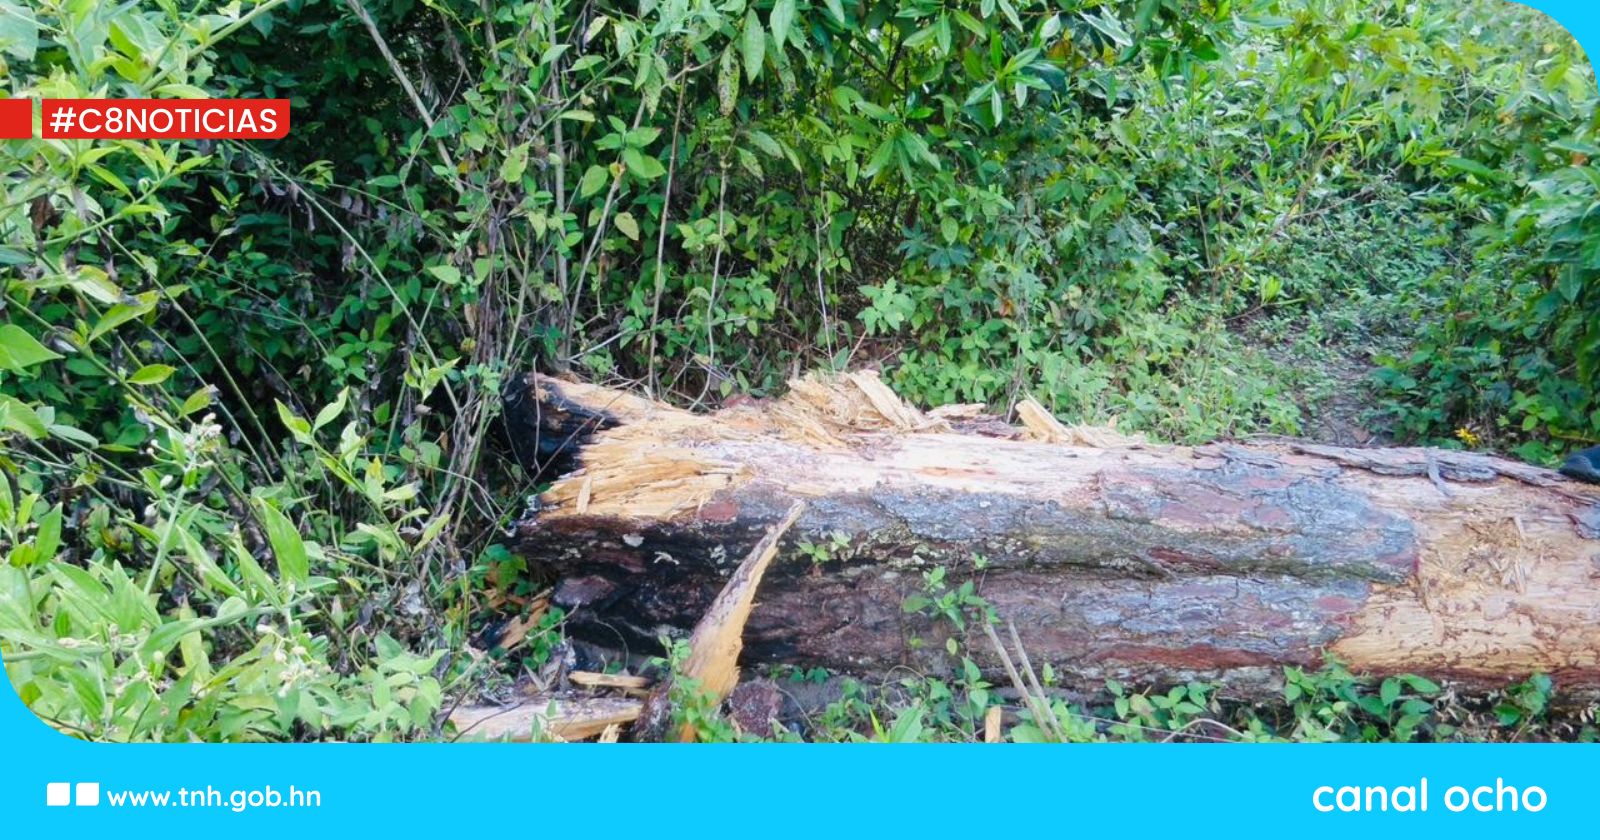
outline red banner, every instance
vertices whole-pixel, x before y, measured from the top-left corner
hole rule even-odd
[[[153,99],[44,99],[42,106],[42,138],[47,139],[278,139],[287,135],[290,122],[289,99],[191,99],[175,100]]]
[[[32,118],[33,108],[31,99],[0,99],[0,139],[31,139],[33,135],[32,128]]]

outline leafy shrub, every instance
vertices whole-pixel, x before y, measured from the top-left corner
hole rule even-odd
[[[0,635],[11,681],[31,706],[68,733],[103,739],[411,738],[438,734],[443,700],[505,676],[470,644],[473,628],[547,582],[504,557],[496,536],[537,487],[494,446],[500,393],[531,367],[632,382],[687,405],[778,388],[797,368],[876,365],[917,402],[1041,400],[1060,414],[1190,440],[1304,428],[1304,411],[1281,361],[1253,345],[1241,324],[1309,318],[1384,298],[1382,329],[1404,322],[1420,340],[1392,353],[1381,383],[1401,434],[1435,440],[1459,429],[1539,459],[1600,436],[1596,375],[1594,89],[1576,46],[1540,18],[1490,1],[1449,5],[1300,0],[1219,3],[984,0],[967,7],[916,0],[724,0],[640,3],[262,0],[231,5],[34,3],[24,15],[0,0],[0,72],[12,96],[290,96],[295,130],[279,144],[39,141],[1,143],[0,488]],[[977,678],[964,672],[878,732],[886,738],[975,729]],[[560,632],[552,612],[517,664],[542,667]],[[973,608],[958,588],[927,592],[929,610]]]

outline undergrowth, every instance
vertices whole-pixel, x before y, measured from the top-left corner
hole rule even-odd
[[[561,614],[541,608],[546,581],[507,552],[502,534],[540,487],[505,446],[500,399],[529,370],[572,373],[698,408],[778,390],[797,370],[875,366],[915,403],[984,402],[1002,413],[1030,395],[1063,417],[1181,441],[1319,432],[1329,414],[1386,438],[1508,451],[1545,463],[1600,436],[1594,82],[1572,39],[1529,10],[1496,2],[982,0],[969,5],[907,0],[674,0],[650,3],[272,0],[0,3],[0,92],[13,97],[290,97],[294,129],[281,143],[6,140],[0,154],[0,646],[11,687],[51,726],[91,740],[382,740],[444,737],[453,704],[548,670],[561,649]],[[966,669],[914,687],[918,702],[840,727],[885,737],[973,737],[996,691]],[[1214,689],[1177,696],[1127,693],[1116,723],[1163,726],[1188,703],[1218,714]],[[1364,738],[1369,711],[1260,721],[1273,736]],[[1062,718],[1061,732],[1100,738],[1111,730],[1088,718]],[[1440,735],[1438,698],[1413,733]]]
[[[1035,673],[1020,647],[1008,648],[997,633],[988,633],[988,648],[971,651],[960,640],[970,628],[999,625],[999,617],[975,589],[974,580],[952,581],[945,566],[923,572],[923,591],[907,598],[902,608],[953,632],[946,641],[948,673],[918,673],[910,669],[874,684],[819,669],[771,668],[763,677],[790,699],[780,719],[753,721],[746,731],[689,687],[683,689],[674,723],[691,729],[699,741],[952,742],[999,740],[1018,743],[1171,742],[1435,742],[1600,741],[1592,703],[1558,707],[1554,681],[1537,673],[1496,691],[1461,693],[1419,675],[1403,674],[1379,678],[1353,673],[1331,655],[1317,668],[1283,667],[1279,698],[1246,700],[1231,695],[1225,685],[1194,681],[1158,690],[1109,680],[1095,693],[1067,685],[1047,661]],[[993,664],[998,658],[1017,658],[1006,668],[1019,670],[1008,686],[989,682],[975,659]],[[687,655],[681,644],[674,656],[657,663],[674,674]]]

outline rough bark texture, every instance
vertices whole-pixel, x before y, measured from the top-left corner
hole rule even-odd
[[[952,585],[970,579],[999,616],[1014,622],[1030,655],[1084,689],[1111,677],[1146,685],[1214,678],[1239,697],[1274,692],[1283,664],[1317,665],[1326,650],[1360,672],[1412,672],[1486,686],[1544,671],[1571,688],[1600,688],[1600,490],[1527,465],[1480,455],[1420,449],[1346,449],[1286,441],[1194,447],[1158,446],[1102,429],[1064,427],[1036,406],[1024,406],[1019,429],[960,405],[924,413],[908,407],[870,373],[796,381],[785,398],[698,415],[605,388],[534,377],[510,404],[509,419],[543,474],[556,480],[516,529],[521,552],[559,576],[554,600],[571,611],[568,631],[593,643],[656,654],[660,635],[685,636],[709,606],[739,561],[796,498],[809,505],[766,575],[745,633],[744,660],[880,674],[902,666],[942,673],[949,624],[901,609],[924,585],[923,572],[944,565]],[[970,627],[966,648],[986,671],[999,674],[998,661],[980,633]],[[796,549],[801,541],[827,545],[836,533],[848,543],[819,564]]]

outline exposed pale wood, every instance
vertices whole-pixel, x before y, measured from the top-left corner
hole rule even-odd
[[[1128,447],[1146,443],[1145,439],[1139,436],[1124,435],[1108,428],[1083,425],[1069,426],[1062,423],[1033,398],[1025,398],[1016,405],[1017,416],[1029,438],[1042,442],[1099,448]]]
[[[986,711],[984,719],[984,743],[1000,743],[1003,739],[1002,729],[1003,709],[999,706],[991,706]]]
[[[549,603],[548,593],[535,599],[527,613],[516,617],[507,622],[495,645],[506,651],[512,651],[523,642],[531,631],[538,627],[548,609]]]
[[[638,699],[607,697],[555,697],[548,695],[534,695],[508,706],[462,706],[449,716],[461,740],[501,740],[528,741],[537,736],[552,740],[578,741],[601,734],[609,727],[633,723],[639,716],[643,703]]]
[[[573,671],[568,674],[569,681],[577,685],[593,688],[611,688],[631,690],[648,689],[655,682],[647,677],[623,674],[607,674],[584,671]]]
[[[721,703],[739,682],[738,658],[743,648],[742,636],[753,605],[756,592],[769,564],[778,552],[778,543],[805,510],[806,504],[798,501],[791,504],[781,520],[769,530],[741,563],[697,625],[689,640],[690,653],[680,670],[681,676],[694,681],[697,691],[715,704]],[[668,697],[671,687],[669,678],[653,690],[643,713],[645,738],[658,735],[666,714]],[[678,741],[689,741],[694,739],[694,729],[685,726],[678,734]]]
[[[739,566],[705,616],[697,625],[690,641],[690,655],[683,668],[685,675],[698,681],[700,690],[719,699],[724,698],[738,682],[738,657],[743,648],[742,637],[758,587],[767,568],[777,553],[779,542],[807,507],[803,502],[795,502],[776,526],[769,531]]]
[[[1069,685],[1095,686],[1108,677],[1145,683],[1220,678],[1237,694],[1271,696],[1285,664],[1316,666],[1326,650],[1362,672],[1412,672],[1489,685],[1543,671],[1567,686],[1600,687],[1600,490],[1545,469],[1480,454],[1417,449],[1351,449],[1287,441],[1190,447],[1127,443],[1095,447],[1043,441],[965,408],[924,412],[888,401],[881,380],[859,376],[801,379],[784,398],[701,416],[604,388],[536,378],[529,387],[543,413],[524,428],[553,431],[562,446],[540,448],[553,483],[518,529],[519,551],[560,578],[554,600],[569,610],[567,631],[599,644],[657,654],[661,635],[685,637],[710,606],[742,556],[797,498],[810,502],[773,562],[743,636],[746,659],[877,675],[902,666],[938,671],[949,627],[900,606],[922,588],[922,573],[942,565],[953,584],[970,578],[997,613],[1016,624],[1021,646]],[[799,540],[827,545],[839,533],[847,544],[821,565],[796,550]],[[980,635],[965,644],[991,676],[1003,669]]]

